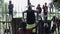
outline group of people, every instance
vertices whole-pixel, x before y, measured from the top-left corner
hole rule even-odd
[[[44,16],[47,16],[48,11],[48,7],[46,2],[44,6],[43,4],[43,10]],[[41,15],[42,9],[40,5],[39,3],[36,9],[39,15],[40,13]]]
[[[48,20],[45,20],[45,27],[44,25],[45,30],[45,34],[58,34],[59,32],[60,21],[59,23],[60,20],[60,19],[59,19],[55,16],[53,16],[51,20],[48,22]]]
[[[24,22],[20,24],[21,28],[19,26],[18,33],[21,34],[33,34],[31,33],[32,31],[32,30],[38,26],[40,25],[39,24],[35,27],[30,29],[26,29],[26,25],[27,26],[25,22]],[[36,8],[36,9],[38,13],[38,15],[41,14],[43,8],[44,19],[47,20],[48,7],[46,2],[45,5],[44,4],[42,9],[39,3],[37,7]],[[52,34],[55,30],[56,32],[56,28],[57,24],[56,26],[57,22],[60,23],[58,21],[60,20],[56,19],[55,15],[52,19],[51,26],[51,28]],[[11,2],[10,0],[9,10],[10,8],[9,13],[11,15],[13,14],[12,10],[13,12],[13,4],[12,6]],[[41,19],[40,23],[42,21]],[[29,7],[29,9],[30,9],[30,8]],[[30,12],[30,14],[31,14],[31,13]],[[30,16],[30,15],[29,14],[29,16]],[[32,17],[32,16],[31,15],[31,17]],[[35,20],[35,19],[34,18],[34,20]],[[59,26],[60,25],[58,25],[58,26]],[[41,27],[39,27],[39,28],[40,28]],[[48,27],[47,26],[47,28],[48,28]],[[45,30],[46,30],[46,29],[45,28]],[[48,33],[48,32],[47,31],[47,33]],[[45,32],[45,34],[46,34],[46,33]]]
[[[39,21],[35,27],[29,29],[25,28],[27,27],[27,23],[25,22],[23,22],[19,25],[22,27],[19,27],[18,32],[20,34],[32,34],[32,30],[36,28],[37,28],[38,33],[35,34],[51,34],[52,32],[52,34],[56,33],[57,34],[56,29],[58,26],[58,33],[59,31],[59,26],[60,22],[59,24],[60,20],[55,16],[52,16],[54,17],[50,20],[52,21],[44,20],[46,21],[39,20]]]
[[[38,34],[41,34],[42,32],[41,32],[42,30],[44,31],[43,34],[50,34],[51,32],[54,33],[54,31],[56,31],[56,27],[58,26],[56,25],[58,21],[57,19],[56,16],[53,16],[53,17],[50,23],[51,23],[50,26],[49,26],[48,22],[47,22],[48,20],[47,20],[48,6],[47,6],[47,3],[45,3],[45,5],[43,5],[44,20],[45,19],[44,23],[42,23],[42,20],[39,20],[39,23],[36,25],[37,26],[29,29],[26,29],[26,27],[27,25],[26,25],[28,22],[31,22],[32,23],[32,22],[27,20],[28,22],[26,23],[24,22],[21,24],[21,28],[18,29],[18,32],[19,34],[32,34],[32,31],[33,29],[38,27],[37,31],[38,30]],[[36,9],[37,9],[38,15],[39,16],[39,14],[41,14],[42,11],[42,9],[39,3]],[[30,16],[33,19],[32,16],[30,16],[31,14],[30,12],[27,11],[27,15]],[[31,10],[31,7],[28,9]],[[31,12],[33,12],[32,10]],[[50,30],[50,28],[52,29]],[[46,23],[44,24],[44,23]],[[52,24],[52,23],[54,23]],[[30,19],[29,19],[30,20]],[[35,20],[35,19],[34,19]],[[41,23],[42,23],[42,24]],[[50,27],[51,26],[51,27]],[[43,30],[44,29],[44,30]]]

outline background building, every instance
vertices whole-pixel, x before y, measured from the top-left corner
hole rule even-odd
[[[0,0],[0,34],[3,34],[4,30],[4,24],[6,21],[6,15],[8,10],[7,9],[7,3],[4,3],[4,0]]]

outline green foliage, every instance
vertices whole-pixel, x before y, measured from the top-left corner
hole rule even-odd
[[[56,8],[60,8],[60,0],[54,0],[54,5]]]

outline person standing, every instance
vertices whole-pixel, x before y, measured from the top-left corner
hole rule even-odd
[[[52,33],[54,34],[55,33],[57,24],[57,20],[56,16],[53,16],[51,24]]]
[[[38,17],[39,17],[39,13],[41,18],[41,15],[42,9],[39,3],[37,7],[36,8],[36,9],[38,13]]]
[[[44,6],[43,4],[43,7],[44,19],[47,19],[48,7],[46,2]]]
[[[13,11],[14,5],[13,7],[12,1],[9,1],[8,10],[9,8],[9,16],[10,14],[13,18]]]
[[[42,8],[41,7],[39,3],[36,9],[38,13],[41,13],[42,12]]]
[[[12,20],[13,16],[13,9],[14,7],[11,0],[9,2],[8,8],[9,10],[9,19]],[[13,27],[13,25],[12,26],[13,28],[11,29],[13,29],[16,27]],[[13,31],[12,34],[13,34],[14,31],[12,30]],[[14,23],[10,23],[12,24]]]
[[[52,2],[49,4],[50,8],[49,6],[50,13],[53,12],[53,2]]]

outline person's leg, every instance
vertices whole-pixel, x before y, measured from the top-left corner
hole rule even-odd
[[[54,34],[57,34],[56,29],[56,25],[52,25],[55,27],[53,27],[54,31]]]
[[[44,12],[44,19],[45,21],[46,13],[46,12]]]
[[[53,7],[51,8],[52,10],[53,13]]]
[[[38,27],[38,34],[42,34],[42,27],[40,22],[40,25]]]
[[[58,33],[59,31],[59,25],[58,27]]]
[[[37,19],[39,19],[39,13],[37,13]]]
[[[44,17],[45,21],[47,18],[47,12],[45,12],[45,17],[44,15],[45,19]]]
[[[6,33],[6,28],[4,31],[4,34]]]
[[[59,22],[57,26],[58,28],[58,33],[59,31]]]
[[[54,27],[53,25],[51,32],[53,34],[54,34]]]
[[[43,18],[45,21],[45,14],[44,12]]]

